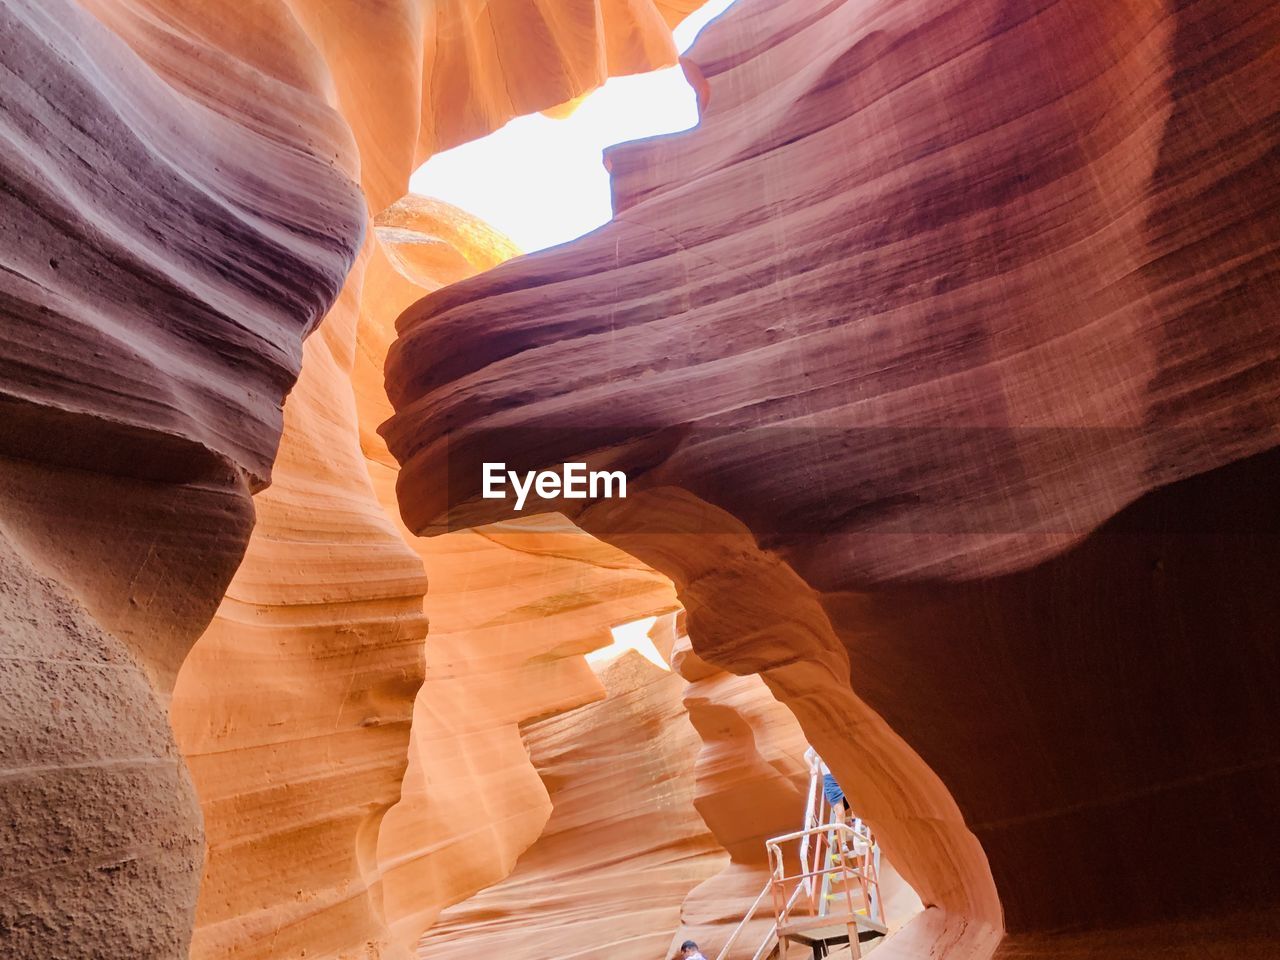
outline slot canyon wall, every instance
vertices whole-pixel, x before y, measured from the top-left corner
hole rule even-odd
[[[502,880],[444,911],[419,942],[418,956],[448,958],[494,953],[517,960],[601,955],[639,959],[675,956],[682,941],[721,942],[738,924],[768,877],[764,840],[800,827],[809,779],[805,739],[795,719],[756,675],[735,676],[705,664],[692,651],[675,612],[659,617],[649,633],[658,651],[674,668],[666,673],[632,650],[598,668],[608,697],[578,710],[522,725],[521,732],[533,765],[547,786],[553,811],[541,833]],[[920,910],[919,901],[886,860],[883,887],[894,928]],[[732,956],[751,956],[773,926],[768,908],[746,928]],[[512,778],[493,775],[478,789],[508,791]],[[490,805],[483,795],[470,801]]]
[[[250,496],[268,483],[282,425],[281,402],[298,374],[304,336],[319,323],[353,263],[365,218],[358,191],[334,160],[347,146],[336,117],[321,100],[252,72],[226,77],[213,98],[192,97],[149,68],[127,45],[72,2],[15,2],[0,4],[4,72],[0,108],[3,334],[0,338],[0,477],[8,611],[2,644],[0,754],[0,952],[12,956],[185,956],[202,855],[200,810],[166,722],[169,690],[186,653],[206,626],[242,556],[255,516]]]
[[[695,807],[731,860],[722,870],[692,891],[683,903],[682,927],[673,940],[671,954],[687,938],[707,946],[725,944],[761,892],[770,874],[765,840],[801,829],[809,784],[808,743],[793,714],[775,698],[757,674],[733,675],[702,660],[693,650],[680,613],[661,618],[650,631],[659,650],[667,656],[674,670],[688,681],[683,697],[689,718],[704,744],[697,763]],[[880,887],[885,916],[892,933],[921,910],[920,900],[887,859],[881,863]],[[772,933],[773,911],[767,904],[744,927],[728,956],[750,958]]]
[[[409,740],[424,668],[424,560],[395,517],[374,427],[386,415],[380,361],[396,311],[427,290],[512,255],[513,247],[474,224],[434,245],[454,251],[409,280],[364,225],[404,195],[411,171],[432,152],[488,132],[513,116],[566,102],[613,76],[674,62],[670,31],[692,2],[550,5],[402,2],[378,5],[273,0],[248,6],[169,0],[5,0],[0,4],[3,334],[0,338],[0,529],[5,537],[0,762],[0,953],[20,957],[403,956],[435,903],[412,895],[414,851],[386,840],[383,818],[413,804],[401,781],[422,757]],[[550,612],[545,590],[569,583],[586,595],[564,647],[539,639],[492,670],[491,684],[526,682],[519,655],[562,661],[563,688],[525,711],[561,710],[602,695],[577,654],[607,642],[609,619],[635,599],[641,614],[673,608],[670,583],[635,562],[596,571],[585,545],[574,558],[543,557],[540,579],[511,578],[511,628]],[[539,784],[521,824],[495,821],[451,840],[464,863],[501,849],[508,862],[537,835],[549,811]],[[442,900],[457,899],[501,875],[491,868],[432,874]],[[498,731],[527,718],[514,709],[487,721]],[[417,843],[450,842],[423,830]]]
[[[671,721],[678,680],[665,675],[611,702],[583,659],[620,620],[658,614],[701,747],[670,725],[678,767],[688,862],[655,857],[664,897],[619,901],[619,912],[669,926],[632,944],[658,948],[675,924],[714,946],[758,890],[758,838],[795,824],[802,735],[821,749],[928,908],[878,950],[901,958],[1266,958],[1280,935],[1276,874],[1278,553],[1277,90],[1280,8],[1260,0],[740,0],[685,61],[705,117],[697,131],[611,150],[616,222],[567,246],[514,261],[510,242],[457,210],[404,196],[411,171],[430,154],[674,57],[669,30],[696,2],[571,2],[0,0],[0,894],[0,953],[17,957],[407,957],[438,914],[483,888],[500,905],[531,876],[559,876],[588,820],[582,784],[537,778],[520,729],[550,770],[605,746],[569,736],[584,716],[607,720],[637,698]],[[488,454],[529,469],[577,458],[629,468],[634,497],[515,520],[474,499],[474,463]],[[1188,872],[1187,827],[1206,843]],[[689,650],[671,611],[686,608]]]
[[[534,765],[546,782],[554,810],[543,831],[505,879],[445,912],[420,942],[420,956],[451,958],[491,954],[519,958],[606,956],[634,960],[668,957],[672,931],[679,925],[681,901],[694,886],[717,872],[726,856],[694,807],[695,763],[701,744],[681,704],[685,681],[631,651],[603,667],[600,678],[609,697],[571,714],[527,724],[522,731]]]
[[[477,498],[482,459],[535,470],[573,459],[628,469],[634,490],[625,501],[542,504],[673,578],[698,658],[734,673],[759,672],[841,778],[928,909],[879,948],[881,957],[1271,957],[1280,930],[1273,805],[1280,787],[1276,656],[1280,399],[1280,196],[1275,89],[1280,87],[1280,5],[1259,1],[738,2],[685,58],[703,108],[697,130],[611,150],[616,220],[571,244],[514,261],[425,298],[402,316],[387,375],[396,415],[383,430],[401,466],[399,497],[408,527],[425,534],[503,519],[503,504]]]
[[[728,864],[689,893],[683,902],[681,928],[674,937],[669,955],[687,938],[704,945],[723,943],[745,915],[770,875],[764,840],[801,829],[806,805],[809,774],[804,736],[791,713],[774,699],[757,675],[735,676],[702,661],[692,650],[681,613],[661,618],[649,632],[656,646],[686,683],[682,698],[690,721],[703,744],[697,760],[694,807],[730,858]],[[746,925],[732,956],[752,956],[773,925],[772,909],[766,909]]]

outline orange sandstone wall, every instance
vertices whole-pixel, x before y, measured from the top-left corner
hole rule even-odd
[[[804,734],[790,710],[776,699],[763,680],[755,674],[733,675],[701,660],[683,631],[683,616],[672,615],[658,620],[651,632],[657,646],[669,653],[674,668],[688,681],[683,698],[690,720],[703,742],[696,768],[697,783],[695,806],[731,859],[720,872],[692,890],[682,906],[682,925],[670,943],[672,954],[685,939],[694,939],[708,955],[717,955],[761,892],[769,874],[765,840],[801,829],[808,799],[809,772]],[[887,859],[882,861],[881,890],[891,931],[912,920],[922,907],[914,892]],[[766,899],[727,955],[733,960],[752,957],[773,926],[772,903]],[[846,778],[852,784],[875,774],[859,768]]]
[[[495,264],[517,252],[510,241],[460,210],[425,198],[408,197],[380,215],[358,328],[347,366],[335,367],[336,348],[307,365],[285,412],[309,418],[286,432],[272,490],[258,499],[260,521],[248,556],[212,626],[185,663],[174,701],[175,725],[207,814],[209,851],[192,956],[278,957],[321,951],[340,956],[405,956],[439,910],[506,876],[520,853],[539,836],[550,812],[547,796],[519,739],[518,723],[589,703],[603,693],[581,655],[610,642],[609,625],[674,608],[674,591],[667,579],[562,521],[544,517],[425,542],[389,524],[396,471],[372,426],[390,414],[379,369],[398,309],[423,292]],[[426,610],[433,628],[423,654],[422,593],[429,582]],[[337,309],[308,348],[337,326]]]
[[[421,605],[427,583],[420,564],[379,507],[358,444],[357,412],[349,381],[355,315],[335,311],[308,344],[302,376],[286,407],[286,429],[271,489],[257,498],[258,520],[247,554],[212,624],[182,667],[172,706],[173,727],[191,768],[205,814],[208,850],[192,956],[270,957],[299,955],[300,950],[352,956],[383,936],[375,848],[381,816],[399,798],[413,699],[422,678],[422,646],[427,624]]]
[[[519,724],[573,709],[602,698],[604,691],[581,655],[611,642],[610,626],[675,608],[671,582],[634,559],[586,535],[562,518],[543,516],[427,540],[403,533],[426,569],[431,586],[426,599],[432,629],[426,648],[425,678],[414,705],[409,758],[398,805],[388,812],[377,841],[383,908],[396,950],[409,950],[442,909],[507,876],[521,852],[540,836],[552,808],[519,735]],[[378,217],[379,257],[370,268],[354,381],[361,410],[362,443],[374,484],[384,508],[398,516],[395,498],[396,465],[374,428],[392,413],[382,386],[382,361],[394,337],[393,318],[422,293],[497,264],[516,252],[509,240],[458,209],[426,198],[406,197]]]
[[[691,132],[613,150],[616,221],[577,242],[510,263],[426,298],[404,314],[388,370],[396,417],[383,429],[399,462],[401,508],[411,530],[502,519],[502,505],[478,499],[478,462],[496,454],[523,470],[587,456],[630,468],[635,495],[569,513],[579,525],[674,579],[698,656],[735,672],[759,671],[841,778],[928,909],[880,948],[883,957],[1269,957],[1280,902],[1272,861],[1279,720],[1270,643],[1280,606],[1273,575],[1280,535],[1275,496],[1280,393],[1277,139],[1270,91],[1279,84],[1280,8],[1262,1],[1177,4],[1067,0],[952,2],[741,0],[697,45],[685,66],[700,88],[704,122]],[[1192,822],[1206,846],[1189,887],[1183,830]]]
[[[801,829],[806,805],[809,773],[804,754],[808,746],[796,720],[755,674],[736,676],[712,666],[697,656],[682,629],[683,617],[670,616],[653,625],[656,645],[669,651],[672,666],[687,682],[682,699],[702,744],[696,767],[696,809],[731,859],[722,869],[689,893],[682,906],[681,925],[669,946],[671,955],[685,939],[694,939],[709,955],[716,955],[757,897],[769,875],[765,840]],[[767,900],[737,940],[732,957],[751,957],[773,923],[772,903]]]
[[[522,851],[540,837],[552,811],[547,792],[534,769],[519,733],[521,723],[562,713],[603,698],[604,691],[582,655],[612,642],[609,626],[674,607],[674,590],[668,580],[552,516],[423,541],[421,553],[432,585],[427,605],[433,627],[427,647],[426,676],[415,703],[409,757],[400,803],[389,812],[379,838],[378,855],[384,874],[385,905],[399,942],[411,944],[443,908],[508,875]]]
[[[680,677],[657,667],[630,651],[601,669],[606,698],[565,715],[526,724],[521,731],[534,767],[546,785],[554,809],[540,837],[522,856],[507,879],[446,911],[419,944],[419,957],[446,958],[494,954],[523,960],[605,956],[622,960],[650,960],[666,956],[670,934],[678,922],[681,899],[693,886],[717,870],[725,856],[695,808],[695,762],[700,739],[688,723],[681,701],[684,683]]]

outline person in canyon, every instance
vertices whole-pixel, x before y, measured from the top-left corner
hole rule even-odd
[[[833,813],[841,817],[842,821],[848,821],[851,815],[851,810],[843,790],[832,773],[826,771],[823,776],[823,791],[826,799]]]
[[[707,960],[696,943],[691,940],[686,940],[681,946],[679,954],[677,956],[677,960]]]

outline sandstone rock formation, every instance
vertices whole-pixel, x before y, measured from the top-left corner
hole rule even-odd
[[[682,906],[682,925],[671,942],[671,955],[685,939],[694,939],[709,955],[718,955],[761,892],[769,874],[765,840],[801,829],[810,775],[806,752],[809,746],[792,713],[775,699],[758,675],[732,675],[705,662],[693,651],[680,616],[671,615],[654,624],[655,643],[668,654],[675,669],[689,681],[683,700],[703,744],[697,766],[696,808],[732,859],[721,871],[691,892]],[[919,899],[886,859],[882,864],[881,890],[891,931],[895,930],[920,912]],[[774,915],[767,901],[739,934],[728,955],[731,960],[749,960],[772,929]]]
[[[687,66],[705,121],[695,132],[613,150],[616,221],[577,243],[465,278],[511,255],[497,236],[455,211],[413,202],[391,208],[432,152],[494,129],[516,114],[561,108],[611,74],[644,70],[674,58],[668,30],[695,0],[0,0],[0,954],[24,957],[401,957],[444,905],[499,879],[553,812],[518,737],[518,724],[581,706],[603,694],[579,655],[606,640],[608,624],[676,606],[688,610],[688,709],[705,739],[693,788],[678,780],[735,861],[688,895],[683,929],[721,936],[759,875],[750,861],[794,790],[794,732],[759,684],[783,702],[847,785],[928,909],[880,948],[880,958],[1268,958],[1280,936],[1272,851],[1280,743],[1273,625],[1280,614],[1280,185],[1275,178],[1280,9],[1264,0],[743,0],[700,42]],[[629,468],[635,495],[556,516],[515,521],[476,496],[477,460],[546,467],[573,458]],[[672,932],[673,901],[712,859],[703,827],[682,819],[693,864],[654,858],[663,896],[619,900],[646,953]],[[582,785],[553,782],[563,802],[552,832],[528,852],[527,876],[557,877],[580,848]],[[571,741],[575,715],[534,723],[549,770],[602,743]],[[391,355],[392,413],[381,388],[392,318],[424,292]],[[645,686],[670,719],[674,677]],[[742,829],[741,785],[768,797]],[[197,909],[202,809],[209,846]]]
[[[678,923],[681,899],[693,886],[717,870],[725,856],[694,807],[695,787],[694,764],[701,745],[681,706],[684,681],[630,651],[604,667],[601,676],[608,698],[569,714],[528,724],[522,732],[535,767],[547,786],[554,809],[544,830],[506,879],[444,913],[420,944],[419,957],[445,958],[498,955],[518,960],[604,956],[626,960],[647,960],[666,956],[670,934]]]
[[[523,470],[579,459],[629,468],[636,495],[576,510],[567,502],[544,503],[675,580],[697,654],[711,665],[760,672],[841,778],[929,909],[881,948],[883,957],[1267,956],[1280,898],[1270,857],[1277,772],[1276,660],[1267,653],[1280,603],[1274,580],[1280,529],[1274,492],[1280,412],[1274,100],[1280,9],[1264,1],[1121,5],[1090,0],[899,3],[741,0],[696,46],[685,68],[699,86],[704,118],[698,130],[612,151],[616,221],[577,242],[504,265],[427,298],[403,316],[388,375],[397,415],[386,427],[407,525],[420,532],[504,518],[501,503],[478,500],[479,461],[500,458]],[[1186,869],[1188,824],[1206,841],[1193,878]]]
[[[23,704],[13,748],[43,738],[41,675],[62,672],[67,651],[88,643],[137,660],[154,693],[142,698],[128,669],[101,699],[138,712],[130,721],[160,772],[143,783],[125,766],[109,785],[1,756],[0,806],[10,820],[57,788],[59,813],[157,838],[137,869],[117,870],[116,845],[74,836],[60,853],[40,846],[0,850],[28,897],[23,930],[0,928],[0,947],[71,956],[184,956],[196,890],[191,851],[200,814],[166,744],[156,741],[176,673],[216,610],[220,613],[184,667],[173,720],[195,769],[211,843],[195,954],[290,955],[297,950],[376,950],[384,931],[375,848],[381,816],[398,798],[424,630],[422,565],[376,496],[360,444],[362,428],[352,384],[365,272],[382,261],[376,245],[361,246],[364,220],[401,197],[413,168],[432,151],[488,131],[520,112],[553,107],[618,74],[673,61],[669,30],[687,3],[528,5],[412,0],[378,5],[270,0],[247,7],[182,0],[2,0],[3,72],[0,86],[4,323],[0,346],[0,527],[13,548],[14,595],[49,594],[75,612],[50,631],[35,630],[0,674],[5,700]],[[116,749],[111,710],[86,708],[68,757],[110,757]],[[101,933],[90,942],[66,938],[66,917]],[[148,796],[105,810],[125,782]],[[145,942],[106,935],[110,929],[146,931]],[[80,878],[53,895],[58,870]]]
[[[0,5],[1,84],[0,309],[0,532],[6,542],[5,589],[19,612],[3,626],[0,698],[10,710],[0,760],[0,820],[11,826],[0,852],[6,870],[0,953],[15,956],[184,956],[198,880],[200,814],[167,728],[165,709],[173,677],[192,643],[207,624],[244,551],[254,514],[249,494],[267,484],[281,429],[281,404],[299,369],[302,339],[320,320],[342,283],[359,243],[364,213],[355,186],[334,164],[332,116],[324,104],[253,70],[227,77],[214,99],[165,82],[142,57],[72,2],[9,0]],[[241,111],[251,102],[261,111],[249,119]]]
[[[757,675],[735,676],[704,662],[693,651],[677,616],[669,616],[654,625],[655,644],[668,653],[674,669],[688,682],[682,698],[703,745],[698,757],[695,807],[731,859],[722,870],[692,891],[682,906],[682,925],[673,938],[669,955],[686,939],[695,939],[705,950],[717,953],[761,891],[769,873],[764,840],[801,829],[810,770],[803,756],[808,746],[792,714],[774,699]],[[743,931],[733,956],[751,957],[773,923],[772,910],[766,905]]]
[[[123,43],[72,3],[12,1],[0,8],[5,40],[4,131],[5,320],[1,382],[5,412],[1,437],[6,532],[34,562],[66,584],[96,619],[127,643],[165,694],[191,642],[206,625],[243,551],[253,517],[248,494],[267,485],[281,429],[281,402],[299,371],[302,338],[317,324],[339,290],[359,243],[364,211],[353,184],[334,168],[328,112],[266,76],[249,74],[215,106],[165,83]],[[236,110],[250,96],[277,105],[250,125]],[[262,181],[262,168],[278,171],[279,183]]]
[[[441,909],[507,876],[522,852],[542,835],[552,808],[520,736],[520,723],[557,715],[600,699],[606,694],[582,655],[610,643],[609,625],[671,609],[675,602],[671,582],[555,517],[542,517],[419,542],[431,585],[427,605],[433,628],[427,645],[426,676],[414,708],[412,737],[400,804],[389,812],[379,838],[379,863],[384,872],[385,908],[399,942],[411,945]],[[578,711],[568,729],[590,739],[593,714]],[[637,743],[643,740],[651,727],[632,727]]]
[[[209,846],[192,948],[192,957],[280,957],[311,953],[358,957],[367,942],[377,943],[383,930],[377,883],[376,843],[382,815],[399,799],[414,696],[422,679],[422,646],[427,627],[421,600],[427,586],[420,564],[377,504],[360,449],[356,407],[349,380],[356,315],[335,310],[308,344],[302,375],[286,406],[286,427],[272,487],[255,499],[259,514],[247,554],[211,626],[183,664],[172,707],[173,724],[201,797]]]
[[[0,949],[7,958],[99,955],[101,943],[135,956],[182,956],[188,936],[201,857],[201,836],[194,792],[148,676],[120,640],[103,630],[56,582],[33,569],[5,538],[0,540],[0,661],[5,683],[0,703],[0,795],[3,799],[0,840]]]
[[[381,385],[381,365],[397,310],[423,292],[499,262],[516,251],[507,239],[449,205],[412,197],[381,215],[358,318],[347,292],[308,347],[302,376],[286,408],[286,428],[273,486],[258,498],[259,518],[249,551],[213,624],[184,665],[172,712],[180,744],[189,758],[208,824],[209,849],[191,956],[250,958],[313,955],[404,957],[440,909],[507,875],[520,852],[537,838],[551,810],[517,734],[518,722],[582,705],[602,695],[581,654],[609,642],[609,625],[675,607],[670,581],[563,522],[545,520],[424,542],[393,525],[395,467],[373,428],[391,412]],[[429,581],[432,633],[423,658],[423,594]]]
[[[388,813],[377,841],[384,911],[395,947],[408,951],[443,908],[507,876],[520,853],[540,836],[551,810],[547,794],[519,737],[519,723],[578,708],[605,695],[581,655],[610,642],[610,625],[675,608],[671,583],[634,559],[582,533],[562,518],[537,517],[429,540],[404,535],[425,566],[431,586],[426,603],[432,626],[426,650],[426,678],[418,694],[400,803]],[[458,209],[426,198],[406,197],[377,218],[380,252],[369,270],[354,381],[361,411],[362,443],[374,485],[385,508],[398,517],[395,493],[396,465],[374,427],[392,413],[382,383],[382,361],[394,336],[393,317],[423,293],[497,264],[516,252],[509,240]]]

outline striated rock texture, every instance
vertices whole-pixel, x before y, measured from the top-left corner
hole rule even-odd
[[[716,955],[757,897],[770,874],[764,840],[800,829],[806,807],[809,772],[804,755],[808,745],[793,715],[773,697],[757,675],[732,675],[703,661],[692,650],[680,616],[669,616],[656,623],[651,631],[657,647],[667,653],[674,668],[687,682],[682,699],[702,743],[696,766],[695,807],[731,860],[723,869],[691,891],[682,905],[681,926],[669,945],[668,955],[674,955],[683,941],[692,938],[709,954]],[[771,907],[766,903],[738,940],[732,957],[752,957],[774,921]]]
[[[335,122],[328,109],[263,72],[240,75],[215,105],[165,83],[128,47],[72,3],[7,0],[0,8],[4,37],[3,138],[4,334],[0,341],[0,440],[7,525],[35,562],[68,585],[100,622],[127,643],[164,688],[169,685],[192,639],[206,624],[244,549],[252,517],[249,494],[267,484],[281,429],[281,404],[299,371],[302,339],[320,320],[342,284],[359,244],[364,214],[355,186],[334,165]],[[279,105],[248,124],[240,111],[250,99]],[[262,179],[262,169],[277,170],[278,181]]]
[[[683,710],[683,679],[655,666],[633,651],[604,666],[601,677],[608,698],[567,714],[525,725],[522,731],[532,762],[546,785],[554,809],[540,837],[521,857],[508,878],[445,912],[419,945],[418,957],[447,958],[495,955],[521,960],[607,956],[621,960],[648,960],[665,955],[671,930],[677,925],[681,899],[694,885],[716,871],[725,856],[695,809],[694,766],[700,743]]]
[[[600,699],[606,694],[582,655],[611,643],[609,625],[671,609],[675,602],[671,582],[553,516],[513,522],[422,542],[422,555],[431,583],[427,606],[432,625],[426,659],[426,676],[415,703],[409,760],[399,804],[388,813],[379,837],[378,858],[384,873],[385,909],[398,943],[411,945],[445,907],[507,876],[521,853],[544,833],[552,805],[520,737],[520,723],[560,714]],[[651,727],[632,730],[638,744],[643,742]],[[594,735],[584,726],[574,726],[580,736]]]
[[[156,741],[180,667],[172,724],[192,764],[210,841],[193,955],[376,954],[386,933],[375,847],[382,816],[398,799],[425,630],[422,565],[377,497],[361,445],[361,414],[353,387],[366,272],[383,260],[363,224],[402,195],[414,166],[434,150],[486,132],[521,112],[554,107],[616,74],[648,69],[675,59],[669,31],[685,3],[517,4],[277,0],[231,5],[189,0],[0,0],[0,162],[6,187],[0,200],[0,406],[0,526],[15,555],[5,572],[18,595],[48,589],[79,612],[24,640],[22,658],[4,661],[0,698],[22,706],[12,732],[14,750],[45,738],[43,674],[61,674],[69,650],[100,643],[137,663],[153,692],[142,698],[129,671],[104,672],[103,703],[135,711],[127,724],[159,769],[172,764],[173,744]],[[117,869],[116,847],[80,834],[64,849],[0,850],[28,897],[16,918],[28,955],[185,957],[196,887],[191,848],[201,815],[181,774],[140,780],[122,765],[118,781],[85,781],[52,764],[31,765],[0,755],[0,818],[17,823],[57,787],[56,815],[154,838],[146,869]],[[69,758],[111,756],[119,736],[109,709],[86,708]],[[68,941],[62,920],[72,915],[103,936]],[[140,793],[136,804],[112,803],[126,782]],[[152,931],[145,942],[110,936],[110,931]],[[54,889],[61,870],[76,881]],[[16,936],[7,916],[0,938]]]
[[[355,314],[335,310],[308,344],[303,373],[286,407],[286,427],[272,487],[257,498],[258,520],[246,556],[212,624],[183,664],[172,706],[173,726],[190,765],[205,816],[208,850],[191,956],[278,957],[314,953],[359,956],[383,931],[375,847],[382,815],[399,799],[414,696],[422,678],[423,594],[427,586],[420,564],[377,504],[359,445],[356,407],[349,380]]]
[[[5,40],[4,145],[4,335],[0,340],[0,452],[6,529],[32,561],[67,585],[96,619],[125,641],[165,693],[188,647],[209,618],[244,549],[253,514],[248,495],[267,484],[281,428],[281,403],[299,370],[302,341],[335,297],[358,246],[364,214],[354,185],[333,167],[331,117],[269,76],[248,73],[216,109],[166,84],[116,38],[71,3],[32,4],[13,0],[0,7]],[[242,123],[237,99],[275,95],[290,102],[252,126]],[[281,183],[262,181],[261,168],[278,169]]]
[[[531,4],[518,0],[386,0],[374,6],[360,0],[261,0],[251,6],[211,4],[198,0],[83,0],[83,4],[138,50],[167,81],[195,97],[215,103],[226,100],[225,87],[262,73],[298,89],[299,94],[267,89],[265,99],[231,98],[232,109],[243,124],[253,125],[295,107],[310,113],[323,110],[359,159],[355,170],[370,212],[377,215],[406,194],[409,175],[432,154],[486,134],[519,115],[554,107],[594,89],[609,77],[642,72],[673,63],[677,56],[669,29],[700,4],[697,0],[562,0]],[[349,146],[343,150],[344,160],[354,159]],[[309,193],[309,180],[297,185]]]
[[[377,246],[370,253],[359,321],[346,294],[309,344],[303,375],[286,408],[286,430],[272,488],[258,498],[259,520],[248,554],[214,622],[184,665],[174,700],[174,723],[204,806],[209,848],[191,956],[282,957],[300,954],[405,957],[439,910],[504,877],[546,824],[551,806],[517,733],[520,722],[580,706],[604,695],[581,655],[610,642],[609,625],[675,607],[670,581],[563,521],[544,517],[425,542],[393,526],[395,467],[373,427],[390,413],[380,374],[395,314],[423,292],[496,264],[516,252],[509,240],[454,207],[424,198],[406,198],[378,217]],[[424,659],[422,596],[428,582],[431,631]]]
[[[360,241],[365,211],[354,183],[334,164],[346,142],[326,105],[264,71],[246,69],[224,78],[214,98],[172,84],[84,10],[65,0],[4,0],[0,7],[0,424],[0,534],[6,546],[2,589],[14,606],[3,630],[0,694],[6,713],[0,763],[0,822],[6,823],[0,953],[17,957],[185,957],[198,881],[200,812],[165,721],[168,694],[183,658],[212,615],[245,549],[254,515],[250,495],[267,484],[281,429],[281,403],[299,371],[303,342],[338,293]]]
[[[425,678],[414,704],[409,759],[398,804],[386,814],[377,843],[383,911],[394,950],[409,951],[440,910],[507,876],[522,851],[539,837],[551,812],[550,801],[520,737],[519,724],[571,710],[601,698],[605,692],[581,655],[611,642],[610,626],[675,608],[672,584],[641,563],[583,533],[562,518],[541,516],[431,540],[404,535],[425,566],[431,586],[426,601],[432,629],[426,648]],[[495,265],[516,252],[508,239],[459,209],[423,197],[406,197],[377,218],[380,255],[369,268],[354,382],[361,413],[362,443],[375,489],[388,512],[398,515],[395,498],[396,465],[373,427],[392,412],[382,385],[382,363],[394,335],[391,319],[423,293]]]
[[[731,858],[725,868],[690,892],[682,907],[682,925],[669,944],[672,956],[685,939],[695,939],[708,955],[717,955],[761,891],[770,874],[765,840],[801,829],[808,798],[809,770],[805,755],[808,745],[794,715],[774,697],[758,675],[733,675],[704,662],[692,649],[680,616],[674,614],[658,621],[651,632],[657,646],[669,655],[674,668],[688,681],[683,698],[690,720],[703,742],[696,769],[696,808]],[[886,859],[883,865],[882,888],[891,929],[901,926],[920,910],[920,902]],[[728,958],[751,958],[773,926],[772,906],[766,901],[735,942]]]
[[[308,347],[302,376],[286,408],[286,428],[272,488],[258,498],[259,520],[247,555],[215,620],[184,665],[174,700],[174,724],[202,800],[210,843],[191,956],[282,957],[300,954],[404,957],[440,909],[507,875],[521,851],[537,838],[550,812],[545,793],[518,738],[517,723],[581,705],[602,695],[581,654],[610,642],[609,625],[675,607],[670,581],[562,521],[538,520],[427,543],[392,525],[395,471],[373,427],[390,413],[379,375],[396,303],[500,261],[515,252],[508,240],[449,205],[411,198],[379,217],[378,247],[369,254],[365,304],[358,319],[346,292]],[[423,656],[423,595],[429,578],[432,633]]]
[[[688,683],[683,698],[691,722],[704,744],[698,760],[697,808],[719,841],[737,862],[765,863],[764,840],[800,828],[807,800],[809,771],[805,755],[808,744],[790,711],[775,700],[756,675],[735,676],[708,664],[694,653],[687,636],[678,636],[672,647],[672,665]]]
[[[581,509],[545,503],[674,579],[699,657],[736,672],[759,671],[841,778],[929,909],[880,948],[889,957],[1266,956],[1280,898],[1271,861],[1280,723],[1271,640],[1280,610],[1278,512],[1280,183],[1274,178],[1280,8],[1257,0],[1162,4],[1066,0],[909,3],[741,0],[699,43],[685,67],[700,88],[704,123],[694,131],[612,151],[616,221],[577,242],[516,261],[428,297],[404,315],[387,370],[396,417],[383,429],[402,468],[398,489],[407,525],[418,532],[502,519],[502,505],[478,499],[479,460],[502,459],[522,470],[581,458],[628,467],[635,495]],[[1206,846],[1189,881],[1183,835],[1191,823]],[[1205,925],[1224,910],[1235,915],[1221,938]]]

